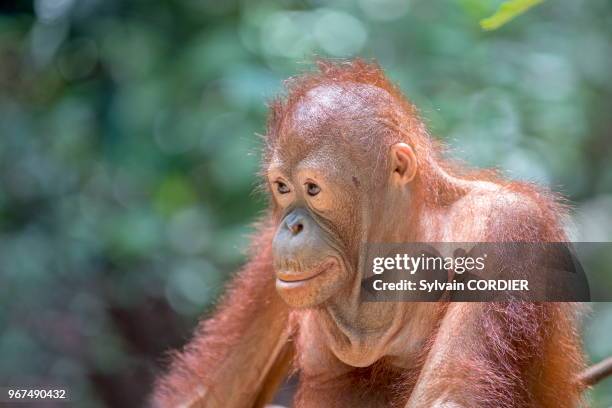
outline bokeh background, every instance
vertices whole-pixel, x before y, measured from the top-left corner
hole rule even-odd
[[[432,131],[450,145],[457,156],[476,166],[496,166],[512,177],[536,181],[565,194],[573,202],[576,239],[612,242],[612,3],[607,0],[549,0],[495,31],[482,31],[478,21],[494,12],[500,0],[342,0],[338,1],[160,0],[1,0],[0,5],[0,385],[65,384],[79,407],[141,407],[163,362],[164,351],[184,344],[200,315],[209,311],[230,275],[243,261],[249,226],[265,206],[265,198],[253,192],[259,160],[259,133],[265,132],[266,101],[281,90],[282,79],[310,68],[313,56],[376,58],[418,106]],[[584,342],[593,362],[612,354],[612,306],[598,303],[584,321]],[[612,406],[612,383],[609,378],[590,393],[594,407]],[[612,263],[604,263],[605,272],[612,281]]]

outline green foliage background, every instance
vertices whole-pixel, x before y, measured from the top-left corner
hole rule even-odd
[[[258,165],[258,133],[264,133],[266,101],[281,90],[281,80],[309,68],[313,56],[376,58],[419,107],[431,130],[451,146],[457,156],[476,166],[496,166],[512,177],[540,182],[567,195],[575,205],[574,225],[579,240],[612,241],[612,3],[605,0],[544,2],[496,31],[482,31],[478,21],[494,13],[501,1],[347,0],[333,1],[99,0],[4,0],[0,5],[0,385],[65,384],[81,407],[142,405],[165,350],[184,344],[199,315],[210,309],[231,273],[242,263],[250,225],[266,203],[254,190]],[[595,362],[612,354],[612,306],[599,303],[585,320],[584,337],[588,354]],[[595,408],[612,405],[612,379],[591,392]]]

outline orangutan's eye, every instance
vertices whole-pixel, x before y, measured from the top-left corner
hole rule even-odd
[[[279,194],[286,194],[290,192],[290,190],[286,183],[285,183],[281,181],[276,181],[275,183],[277,187],[277,190]]]
[[[310,196],[316,196],[321,191],[320,187],[316,184],[309,182],[305,184],[307,185],[306,186],[307,194]]]

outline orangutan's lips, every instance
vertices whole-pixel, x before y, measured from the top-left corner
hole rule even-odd
[[[296,272],[292,271],[277,271],[277,277],[280,281],[289,283],[290,282],[300,282],[309,280],[314,278],[322,274],[331,268],[337,263],[335,259],[331,259],[322,263],[316,267],[307,271],[300,271]]]

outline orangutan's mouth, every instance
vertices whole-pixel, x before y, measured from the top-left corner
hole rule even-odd
[[[277,271],[277,279],[282,282],[289,283],[302,282],[310,280],[324,273],[338,264],[335,259],[330,259],[325,261],[313,268],[311,268],[305,271],[285,270],[281,270]]]

